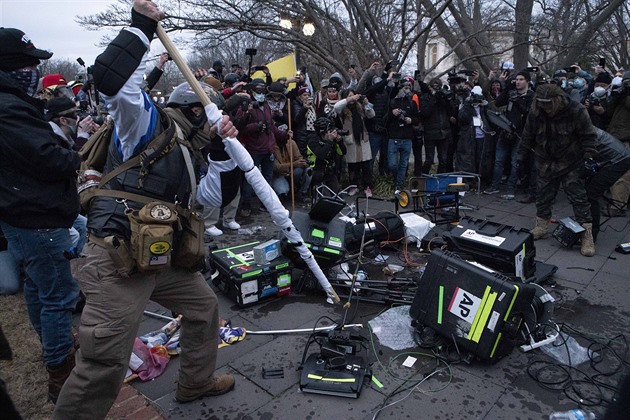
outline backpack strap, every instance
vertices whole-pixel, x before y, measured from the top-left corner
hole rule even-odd
[[[153,140],[149,145],[145,151],[120,165],[104,176],[94,192],[94,196],[101,196],[112,197],[134,201],[146,204],[152,201],[161,201],[154,198],[144,196],[139,194],[116,190],[102,189],[106,184],[119,174],[135,166],[142,163],[143,156],[152,163],[164,154],[169,152],[172,147],[166,147],[169,145],[179,144],[182,155],[185,162],[190,180],[191,190],[191,204],[190,208],[193,208],[196,201],[196,179],[188,146],[176,140],[184,138],[181,128],[173,121],[170,126]],[[161,152],[156,152],[153,148],[149,149],[154,143],[161,144],[166,146],[160,147]],[[178,212],[187,212],[188,210],[181,207]],[[163,139],[170,137],[168,142],[164,142]]]

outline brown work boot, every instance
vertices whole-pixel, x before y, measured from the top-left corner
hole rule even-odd
[[[210,396],[216,396],[224,394],[232,390],[235,385],[235,379],[230,373],[218,376],[213,376],[211,380],[207,385],[195,388],[191,388],[178,384],[176,395],[176,400],[181,403],[190,402],[199,398]]]
[[[549,228],[549,220],[537,217],[535,227],[531,231],[534,240],[543,239],[549,236],[550,233]]]
[[[581,240],[581,249],[580,251],[583,256],[591,257],[595,255],[595,249],[594,240],[592,234],[592,223],[585,223],[581,225],[585,230],[582,235]]]
[[[71,352],[63,363],[57,366],[46,366],[49,375],[48,384],[48,400],[54,404],[56,403],[61,390],[66,380],[75,366],[75,351],[73,346]]]

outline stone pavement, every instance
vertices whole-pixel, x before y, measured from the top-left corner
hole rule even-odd
[[[235,391],[221,396],[179,405],[174,399],[179,361],[175,356],[160,377],[148,382],[135,381],[131,384],[161,416],[168,419],[372,419],[376,414],[379,419],[419,418],[430,419],[546,419],[551,412],[576,408],[578,404],[570,399],[573,389],[582,390],[584,403],[594,402],[591,410],[600,415],[606,410],[598,398],[611,399],[611,390],[571,371],[574,381],[567,391],[544,388],[528,375],[539,360],[553,361],[539,350],[524,353],[517,349],[494,365],[477,362],[441,364],[418,347],[395,351],[383,346],[374,337],[371,358],[373,374],[384,385],[381,389],[372,382],[366,383],[359,398],[355,399],[303,393],[298,390],[299,376],[298,368],[309,334],[249,335],[242,342],[219,349],[217,372],[234,374],[237,380]],[[581,256],[577,247],[566,249],[553,238],[536,241],[536,259],[557,266],[554,285],[544,285],[557,301],[552,321],[572,327],[577,331],[568,333],[586,347],[589,341],[578,336],[578,332],[605,343],[610,339],[620,355],[619,360],[605,348],[599,348],[603,361],[599,366],[579,365],[580,369],[593,377],[595,367],[603,372],[619,371],[609,377],[595,378],[613,387],[627,368],[618,360],[630,361],[619,335],[627,333],[630,317],[630,294],[628,269],[630,257],[613,251],[617,243],[630,241],[629,218],[613,218],[604,224],[596,246],[597,254],[591,258]],[[221,318],[230,319],[232,325],[258,331],[309,328],[341,321],[345,315],[343,307],[326,304],[323,292],[306,291],[241,309],[218,291]],[[519,228],[531,228],[535,213],[534,205],[502,200],[496,197],[470,194],[464,200],[463,215],[495,221]],[[261,232],[251,235],[229,232],[213,241],[220,248],[257,240],[263,241],[275,237],[276,231],[267,213],[254,211],[248,219],[236,219],[245,227],[264,226]],[[346,322],[364,324],[389,307],[383,304],[352,301]],[[562,191],[553,212],[557,219],[574,215]],[[139,335],[159,328],[164,322],[146,316],[140,327]],[[553,365],[549,371],[541,373],[539,380],[551,383],[566,373]],[[393,203],[369,200],[370,215],[380,209],[393,210]],[[263,379],[262,368],[284,369],[284,378]],[[403,367],[402,363],[409,353],[419,360],[412,368]],[[136,414],[111,418],[154,418],[135,407]],[[388,263],[401,263],[402,253],[390,250]],[[129,394],[141,408],[147,404],[125,387],[121,393]],[[149,304],[148,310],[167,315],[171,313],[155,304]],[[379,280],[381,267],[371,267],[370,278]],[[369,338],[368,328],[364,328],[358,332]],[[294,286],[300,271],[294,270]],[[437,364],[439,372],[430,376]],[[416,260],[423,258],[411,253]]]

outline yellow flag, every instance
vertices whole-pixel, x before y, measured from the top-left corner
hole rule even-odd
[[[295,59],[295,54],[291,54],[266,64],[270,72],[271,76],[274,81],[282,77],[290,78],[296,76],[297,70]],[[260,78],[265,80],[265,74],[261,71],[257,71],[252,74],[252,79]]]

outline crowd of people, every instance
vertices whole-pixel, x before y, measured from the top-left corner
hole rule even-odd
[[[303,71],[290,78],[276,78],[262,65],[264,78],[253,78],[237,63],[227,72],[220,59],[211,68],[194,72],[213,104],[206,106],[187,82],[177,87],[165,101],[153,101],[148,93],[157,84],[170,57],[165,52],[145,80],[148,47],[163,13],[149,0],[134,0],[130,27],[122,30],[95,62],[92,81],[68,82],[60,73],[39,77],[38,64],[53,54],[39,49],[18,29],[0,28],[0,141],[4,151],[0,159],[0,226],[16,263],[24,267],[24,292],[31,321],[40,338],[49,379],[49,398],[57,404],[53,418],[103,418],[115,399],[122,382],[143,309],[149,298],[183,315],[181,368],[176,397],[180,402],[231,391],[235,383],[232,375],[215,375],[218,310],[216,297],[201,275],[178,257],[150,259],[142,271],[131,239],[143,214],[159,219],[193,214],[196,189],[220,196],[216,206],[204,206],[202,219],[205,235],[213,237],[241,228],[236,219],[250,217],[256,194],[224,148],[222,138],[237,137],[274,191],[288,204],[290,196],[301,202],[310,202],[318,185],[371,197],[376,176],[388,177],[395,190],[405,189],[409,178],[456,171],[481,175],[485,194],[536,203],[535,240],[549,235],[553,201],[561,185],[572,204],[576,221],[584,227],[580,253],[592,257],[600,224],[600,200],[609,188],[604,209],[606,216],[624,216],[630,192],[630,71],[611,73],[599,65],[590,73],[575,65],[555,71],[549,78],[537,67],[516,71],[509,61],[491,73],[487,86],[479,85],[477,71],[450,72],[446,81],[439,78],[423,81],[401,74],[397,62],[375,62],[362,74],[354,65],[348,69],[349,80],[334,72],[315,91]],[[81,210],[76,181],[81,159],[78,152],[108,119],[114,124],[102,176],[108,185]],[[76,343],[72,333],[72,313],[79,299],[79,288],[86,298]],[[85,268],[79,283],[70,274],[69,258],[86,256]],[[15,278],[10,285],[2,279],[0,293],[18,292]]]

